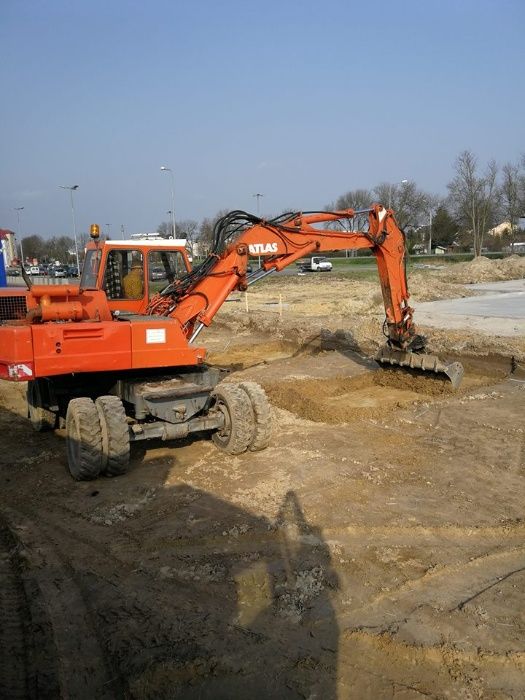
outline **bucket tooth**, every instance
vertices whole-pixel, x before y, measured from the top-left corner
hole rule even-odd
[[[462,380],[464,372],[463,366],[459,362],[445,363],[439,359],[436,355],[412,352],[395,349],[388,346],[383,346],[379,351],[374,359],[381,364],[393,366],[404,367],[425,372],[431,372],[441,375],[445,375],[450,381],[454,389],[458,388]]]

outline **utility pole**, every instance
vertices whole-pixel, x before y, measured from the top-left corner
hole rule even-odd
[[[256,198],[257,206],[256,204],[257,212],[257,217],[261,218],[260,217],[260,198],[264,196],[264,195],[260,193],[256,193],[252,195],[252,196]],[[259,254],[258,259],[258,263],[260,269],[261,267],[261,257]]]
[[[69,190],[70,194],[70,198],[72,215],[73,228],[73,232],[75,247],[76,264],[78,273],[80,274],[78,247],[76,229],[76,223],[74,205],[73,196],[73,192],[79,188],[79,185],[75,185],[71,186],[59,186],[60,188],[65,190]]]
[[[19,236],[20,240],[20,251],[21,263],[23,267],[24,265],[24,261],[23,248],[21,232],[20,225],[20,211],[24,210],[24,209],[23,205],[22,207],[15,207],[14,209],[17,213],[17,232]],[[16,245],[15,247],[15,256],[16,254]]]

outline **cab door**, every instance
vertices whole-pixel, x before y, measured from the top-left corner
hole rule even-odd
[[[106,257],[102,286],[106,294],[109,306],[112,311],[118,310],[141,314],[145,313],[148,301],[147,276],[145,272],[145,254],[139,247],[116,247],[109,250]]]

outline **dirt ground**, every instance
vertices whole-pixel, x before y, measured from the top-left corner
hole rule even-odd
[[[228,381],[252,379],[264,386],[275,410],[273,444],[264,451],[230,458],[206,438],[134,448],[132,470],[124,477],[75,483],[67,473],[63,432],[34,434],[25,416],[24,384],[0,384],[0,619],[0,698],[260,698],[351,699],[480,698],[496,700],[525,698],[525,339],[425,328],[431,349],[465,364],[466,377],[458,392],[437,379],[381,370],[368,358],[382,342],[382,309],[377,283],[321,276],[275,280],[224,305],[214,326],[198,338],[210,349],[209,362],[232,369]],[[459,282],[477,281],[475,271],[458,269],[411,275],[415,301],[472,293]]]

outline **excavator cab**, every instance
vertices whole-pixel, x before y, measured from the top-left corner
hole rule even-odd
[[[151,298],[169,284],[191,271],[191,264],[185,247],[186,241],[182,239],[134,239],[122,241],[107,241],[102,244],[95,242],[88,245],[79,288],[85,290],[99,289],[105,292],[109,307],[112,312],[119,310],[131,313],[144,314]]]

